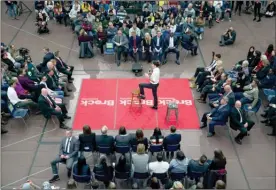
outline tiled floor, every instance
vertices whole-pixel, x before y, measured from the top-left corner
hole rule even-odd
[[[231,132],[231,138],[225,129],[217,127],[217,135],[212,138],[206,138],[206,130],[184,131],[179,131],[183,136],[182,149],[188,157],[197,158],[204,153],[211,158],[214,148],[221,148],[227,158],[228,184],[228,189],[275,189],[275,138],[265,135],[271,130],[258,122],[252,131],[251,136],[244,139],[242,147],[233,143],[233,137],[237,132]],[[32,59],[38,64],[43,58],[42,47],[48,47],[53,51],[60,50],[61,55],[68,64],[75,66],[74,76],[75,80],[73,84],[74,92],[66,100],[70,115],[74,116],[78,96],[80,89],[81,80],[85,78],[131,78],[135,76],[130,72],[131,62],[123,63],[118,69],[112,56],[100,56],[98,50],[94,59],[78,60],[78,44],[76,38],[69,29],[52,21],[48,24],[52,34],[37,36],[34,24],[35,17],[34,13],[21,15],[19,20],[10,20],[5,13],[5,6],[2,1],[1,15],[2,19],[1,25],[2,41],[7,44],[12,43],[19,47],[25,47],[31,50]],[[8,127],[9,133],[1,136],[1,174],[1,189],[10,189],[18,186],[28,179],[39,185],[51,178],[50,161],[56,157],[60,140],[64,133],[51,121],[45,126],[45,120],[40,116],[33,116],[27,120],[28,127],[21,125],[20,121],[14,120],[10,121]],[[242,17],[234,16],[232,22],[225,21],[210,29],[206,28],[204,38],[200,43],[200,54],[194,58],[189,55],[185,58],[181,50],[181,66],[176,65],[173,61],[161,68],[162,78],[184,78],[191,77],[196,67],[209,63],[211,59],[211,51],[221,53],[225,68],[229,69],[238,61],[246,57],[249,46],[254,45],[257,49],[264,51],[269,43],[275,43],[275,19],[263,19],[261,23],[252,22],[252,16],[244,15]],[[229,26],[233,26],[237,32],[237,41],[233,46],[220,48],[218,45],[219,37]],[[62,180],[55,184],[63,187],[66,183],[66,172],[61,165],[60,174]],[[205,105],[196,104],[199,116],[210,109]],[[151,131],[145,131],[146,136],[150,136]],[[198,93],[194,91],[194,98],[198,97]],[[149,66],[144,63],[146,72]],[[118,131],[109,131],[115,135]],[[33,8],[30,2],[26,4]],[[73,120],[66,124],[71,125]],[[169,57],[170,61],[175,58]]]

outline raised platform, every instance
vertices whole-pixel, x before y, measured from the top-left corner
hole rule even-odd
[[[132,90],[137,89],[139,83],[146,82],[148,81],[145,79],[83,79],[74,122],[73,127],[74,130],[81,130],[83,126],[87,124],[91,126],[92,129],[100,129],[102,125],[107,125],[111,129],[117,129],[122,125],[129,129],[136,129],[140,128],[145,129],[153,129],[157,126],[163,129],[168,129],[170,125],[176,125],[178,129],[199,129],[199,122],[191,91],[189,87],[189,83],[187,79],[161,79],[158,91],[159,103],[157,111],[150,108],[153,104],[153,99],[151,89],[145,89],[146,100],[142,101],[142,107],[135,106],[131,106],[131,94]],[[175,101],[178,103],[179,115],[179,121],[177,122],[174,114],[172,112],[169,123],[165,120],[167,108],[167,103],[171,101]]]

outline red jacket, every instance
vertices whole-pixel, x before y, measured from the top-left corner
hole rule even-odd
[[[92,31],[92,25],[88,23],[84,23],[83,22],[82,27],[85,31]]]

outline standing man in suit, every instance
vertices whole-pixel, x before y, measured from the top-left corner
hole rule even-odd
[[[238,130],[241,132],[235,137],[235,141],[236,143],[241,145],[242,144],[242,140],[247,134],[255,124],[253,121],[247,119],[244,112],[241,108],[242,106],[242,104],[239,100],[235,102],[235,107],[231,110],[230,117],[230,126],[234,131]]]
[[[110,148],[113,153],[114,147],[114,137],[112,136],[107,135],[108,129],[108,127],[104,125],[101,130],[102,135],[96,135],[96,144],[98,149],[98,146],[105,147],[110,147]]]
[[[163,143],[163,147],[164,145],[165,150],[167,150],[167,145],[175,145],[179,144],[179,148],[180,150],[181,134],[177,134],[176,132],[176,128],[175,126],[171,126],[170,129],[171,134],[170,134],[164,138]],[[166,152],[167,159],[169,159],[169,153],[171,156],[172,159],[174,155],[174,152]]]
[[[207,121],[209,121],[209,131],[207,137],[211,137],[215,135],[214,128],[217,125],[224,125],[227,121],[229,115],[229,111],[230,109],[228,105],[228,98],[224,96],[220,101],[220,105],[213,109],[212,110],[209,114],[209,112],[205,113],[204,114],[201,120],[201,121],[203,124],[200,128],[202,129],[206,127],[207,127]]]
[[[127,35],[122,34],[122,31],[120,30],[118,30],[117,35],[115,35],[112,41],[115,46],[115,50],[117,54],[117,66],[120,66],[121,60],[121,54],[124,53],[125,60],[126,62],[128,49],[129,48],[128,39],[126,36]]]
[[[164,45],[165,49],[164,54],[164,60],[163,64],[166,64],[167,60],[167,54],[170,53],[175,53],[176,55],[176,59],[175,63],[178,65],[180,65],[179,56],[178,43],[177,37],[175,37],[173,32],[170,32],[170,34],[169,38],[166,39]]]
[[[141,99],[145,99],[144,90],[144,88],[147,88],[152,89],[152,92],[154,100],[154,105],[150,108],[157,110],[158,108],[158,103],[157,90],[159,85],[160,75],[160,71],[159,67],[160,65],[159,61],[153,61],[152,66],[152,73],[145,73],[145,76],[149,79],[149,83],[141,83],[139,84],[140,94],[139,98]]]
[[[129,50],[130,56],[135,60],[133,61],[137,62],[137,53],[138,55],[139,61],[142,57],[142,50],[141,41],[142,41],[140,37],[136,35],[136,33],[133,29],[132,34],[132,35],[129,40]]]
[[[50,52],[49,48],[45,47],[43,50],[43,51],[45,55],[44,55],[42,63],[37,66],[37,69],[41,72],[45,72],[43,71],[47,70],[47,64],[50,60],[55,58],[54,54],[51,52]]]
[[[67,170],[68,170],[67,175],[69,179],[71,176],[72,166],[75,160],[76,161],[77,160],[79,148],[79,141],[73,136],[72,135],[72,130],[70,129],[71,130],[66,130],[66,135],[62,140],[60,145],[59,154],[57,158],[51,162],[52,172],[54,176],[48,181],[51,183],[60,180],[58,173],[58,171],[57,164],[61,162],[66,164]]]
[[[154,60],[157,60],[158,59],[160,63],[162,63],[163,53],[164,43],[163,39],[161,35],[161,31],[157,31],[157,35],[153,38],[153,48]]]
[[[70,119],[72,118],[67,115],[68,112],[64,104],[56,104],[52,98],[48,95],[48,91],[45,87],[41,90],[41,94],[38,99],[38,105],[41,111],[45,118],[49,118],[53,115],[57,116],[58,119],[60,124],[59,125],[60,128],[63,129],[68,129],[68,127],[63,123],[65,119]]]
[[[67,75],[68,81],[69,83],[73,83],[71,82],[75,79],[71,77],[73,76],[72,75],[74,68],[74,66],[69,66],[63,61],[59,55],[59,51],[56,51],[55,54],[56,63],[56,67],[59,72],[64,74]]]

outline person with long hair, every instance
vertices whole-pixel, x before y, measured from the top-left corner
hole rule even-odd
[[[98,164],[96,164],[93,170],[94,174],[97,176],[97,173],[99,175],[103,175],[105,176],[105,180],[104,183],[107,183],[113,179],[113,171],[114,171],[113,167],[107,164],[107,157],[104,155],[102,155],[99,160]],[[96,180],[97,178],[96,176]]]
[[[91,173],[89,165],[86,162],[86,160],[84,156],[80,156],[75,164],[74,163],[73,170],[73,174],[80,176],[89,176],[91,179]]]
[[[123,126],[122,125],[119,129],[119,133],[120,134],[116,135],[115,140],[115,145],[120,146],[128,146],[130,145],[131,137],[127,132],[125,127]]]
[[[269,45],[265,53],[265,55],[266,55],[268,60],[271,61],[272,57],[272,52],[274,51],[274,47],[273,44],[269,44]]]
[[[249,63],[249,64],[254,60],[255,56],[254,57],[255,47],[254,46],[250,46],[250,47],[247,54],[247,59]]]
[[[97,29],[97,40],[98,38],[97,42],[99,49],[100,47],[101,54],[105,53],[104,52],[104,46],[106,43],[107,39],[107,35],[105,31],[104,32],[103,28],[101,24]]]
[[[163,142],[164,136],[163,136],[161,131],[159,127],[156,127],[154,130],[153,134],[150,138],[150,143],[153,144],[162,144]]]
[[[80,150],[81,154],[84,151],[95,151],[96,147],[96,143],[95,139],[96,137],[95,133],[92,132],[90,126],[88,125],[84,125],[83,128],[83,133],[81,134],[79,134]]]
[[[145,60],[148,61],[149,64],[152,60],[152,41],[151,37],[149,33],[145,33],[145,38],[143,39],[143,43],[142,50],[145,54]]]
[[[209,169],[212,170],[218,170],[225,169],[226,163],[227,165],[226,159],[223,153],[220,149],[215,149],[214,152],[214,157],[210,165]]]
[[[142,130],[140,129],[139,128],[136,132],[135,136],[136,136],[135,138],[131,140],[131,146],[134,147],[134,146],[138,147],[139,144],[143,144],[145,148],[145,151],[147,151],[148,147],[148,140],[145,136],[144,138],[144,134]]]

